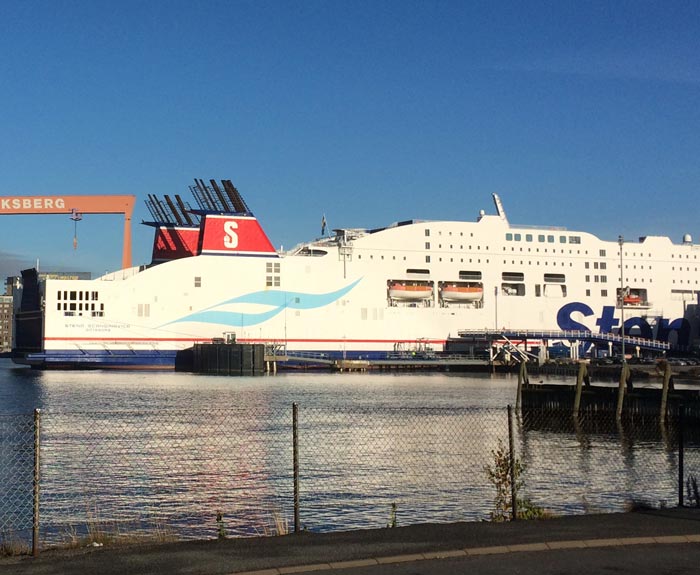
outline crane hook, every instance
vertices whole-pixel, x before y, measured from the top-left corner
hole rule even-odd
[[[74,232],[73,245],[75,251],[78,243],[77,236],[77,222],[82,219],[82,215],[77,210],[76,208],[71,209],[71,214],[70,219],[74,221]]]

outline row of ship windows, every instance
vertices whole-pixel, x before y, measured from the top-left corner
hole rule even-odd
[[[569,236],[561,235],[559,238],[559,243],[564,243],[577,244],[581,244],[581,236]],[[544,243],[555,243],[555,236],[553,235],[537,234],[537,242]],[[523,235],[519,233],[506,233],[505,235],[506,241],[514,241],[518,242],[523,240]],[[524,237],[526,242],[534,242],[534,234],[525,234]]]
[[[57,311],[63,311],[66,316],[82,315],[82,312],[90,312],[93,317],[100,317],[104,316],[104,303],[97,304],[93,303],[77,303],[73,302],[69,303],[63,303],[59,302],[57,305]]]
[[[600,292],[601,297],[608,297],[608,290],[606,289],[602,289]],[[591,295],[591,291],[590,289],[586,289],[585,291],[586,297],[590,297]]]
[[[57,293],[57,300],[76,301],[83,301],[88,300],[97,301],[99,296],[98,295],[98,291],[78,291],[59,290]]]
[[[506,241],[523,241],[523,235],[526,242],[534,242],[534,234],[509,233],[505,234]],[[581,244],[581,236],[559,235],[559,243]],[[542,243],[556,243],[556,236],[549,234],[537,234],[537,242]],[[624,256],[638,257],[636,252],[625,252]],[[671,258],[683,259],[684,255],[680,254],[675,255],[671,253]],[[431,236],[430,229],[425,229],[425,237]],[[639,257],[647,257],[651,258],[651,254],[646,255],[640,251]],[[601,257],[605,257],[606,250],[602,249],[600,251]],[[685,259],[690,259],[689,254],[685,254]],[[698,260],[695,253],[692,259]],[[438,231],[438,235],[442,235],[442,231]],[[452,237],[452,231],[447,234]],[[473,233],[469,233],[470,237],[473,237]],[[464,235],[461,231],[460,236]]]
[[[425,236],[428,237],[431,235],[430,229],[425,229]],[[459,236],[463,237],[464,235],[462,231],[461,233],[460,231]],[[442,235],[442,231],[438,231],[438,235],[440,236]],[[452,236],[452,231],[448,232],[448,236]],[[474,237],[472,236],[475,234],[471,233],[469,235],[470,237]]]
[[[460,280],[473,281],[480,281],[483,279],[481,271],[473,270],[461,270],[457,273]],[[525,276],[524,272],[507,271],[501,273],[501,279],[506,282],[525,282]],[[565,274],[549,273],[545,273],[543,276],[545,283],[565,283],[566,279]],[[426,278],[430,276],[430,269],[422,269],[408,268],[406,271],[407,276],[426,276]]]
[[[607,265],[606,262],[593,262],[594,269],[606,269]],[[606,250],[600,250],[599,257],[606,257]],[[431,249],[431,246],[430,242],[425,242],[425,249]],[[431,256],[426,254],[425,259],[426,263],[431,261]],[[585,268],[589,270],[590,262],[585,262]],[[372,260],[374,259],[374,254],[369,254],[369,259]],[[356,259],[361,260],[362,259],[362,255],[358,254]],[[384,260],[385,256],[380,254],[380,260]],[[464,258],[460,258],[459,261],[460,263],[464,263]],[[690,267],[686,267],[684,271],[691,271]],[[399,256],[406,262],[406,256]],[[392,260],[396,260],[398,256],[392,256]],[[683,267],[679,267],[677,271],[683,271]],[[469,245],[467,249],[471,250],[473,246]],[[576,250],[576,254],[581,254],[580,250]],[[629,268],[629,264],[625,264],[625,269]],[[672,266],[672,271],[676,271],[676,267]],[[633,269],[637,269],[636,264],[632,266]],[[644,258],[644,254],[640,253],[639,256]],[[698,268],[697,267],[692,270],[693,271],[697,272]],[[481,246],[477,246],[477,250],[481,250]],[[565,253],[565,250],[560,250],[561,254]],[[573,250],[569,250],[569,254],[573,254]],[[454,262],[454,258],[450,258],[449,261]],[[640,265],[640,269],[644,269],[644,265]],[[588,254],[587,249],[584,253],[584,256]],[[442,262],[443,260],[441,256],[438,261]],[[556,250],[553,249],[551,253],[556,253]],[[460,245],[459,248],[463,250],[463,246]],[[442,248],[441,243],[437,248]],[[556,261],[551,264],[556,266]],[[650,264],[647,269],[652,269]],[[450,249],[452,249],[454,245],[450,245]],[[535,252],[539,252],[539,248],[537,248]],[[547,248],[543,251],[547,254]],[[268,267],[273,264],[267,263]],[[280,266],[276,262],[275,266]],[[532,265],[531,261],[527,264]],[[488,245],[485,250],[488,251]],[[472,262],[472,259],[469,259],[469,262]],[[515,248],[511,248],[513,252]],[[522,247],[519,251],[523,251]],[[530,252],[530,248],[528,248],[528,252]],[[652,257],[650,253],[648,257]],[[536,265],[540,265],[538,261]],[[636,253],[631,255],[636,256]],[[547,265],[546,260],[544,265]],[[503,250],[506,250],[505,246]],[[506,263],[505,259],[503,263]],[[561,265],[565,265],[563,262]],[[572,266],[571,262],[569,265]],[[521,260],[521,264],[523,263]],[[618,266],[619,269],[619,263]]]

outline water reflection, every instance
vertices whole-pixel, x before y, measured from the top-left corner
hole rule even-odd
[[[385,526],[390,522],[392,504],[396,504],[398,524],[485,519],[493,508],[494,491],[483,468],[494,463],[492,453],[500,441],[508,445],[506,405],[513,402],[518,378],[443,374],[287,374],[276,377],[236,378],[169,373],[36,372],[0,364],[0,399],[3,413],[30,413],[36,407],[43,408],[41,529],[45,543],[83,535],[95,527],[133,532],[167,527],[181,537],[217,537],[219,512],[228,535],[260,534],[281,517],[290,523],[293,516],[292,403],[298,402],[301,525],[311,531]],[[515,450],[525,465],[523,496],[557,513],[621,510],[629,499],[675,502],[677,483],[677,433],[673,425],[664,427],[641,420],[611,419],[525,413],[516,418]],[[29,463],[22,441],[10,440],[18,422],[0,417],[0,469],[12,469],[21,512],[3,521],[26,527]],[[698,472],[697,437],[688,435],[687,465]],[[9,516],[8,498],[0,500],[0,518]]]

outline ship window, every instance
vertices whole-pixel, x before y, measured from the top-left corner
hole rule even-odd
[[[599,267],[599,266],[598,262],[594,262],[594,269],[598,269]]]
[[[607,297],[608,295],[608,291],[606,290],[601,290],[601,296],[603,297]]]
[[[520,282],[524,281],[524,273],[518,272],[502,272],[502,280],[508,282]]]
[[[537,297],[541,297],[541,286],[540,284],[536,284],[535,287],[535,296]]]
[[[601,282],[603,283],[607,283],[607,276],[605,275],[601,275],[600,278],[601,278]]]
[[[459,270],[459,279],[464,280],[478,281],[482,280],[482,272],[478,271],[467,271]]]
[[[425,242],[425,249],[430,249],[430,242]]]
[[[57,294],[57,299],[60,300],[61,300],[61,291],[58,291]]]
[[[556,283],[565,283],[565,275],[563,274],[555,274],[551,273],[549,274],[544,274],[544,280],[545,282]]]
[[[531,234],[526,234],[525,239],[526,237],[526,242],[532,242],[533,240],[533,235]]]
[[[431,259],[430,261],[430,256],[428,255],[425,256],[425,261],[426,263],[430,263]]]
[[[585,295],[588,297],[590,297],[591,294],[590,289],[586,289],[585,291]],[[603,291],[605,291],[604,289]],[[601,294],[602,296],[602,293]]]
[[[201,287],[201,276],[195,276],[194,279],[194,287]]]
[[[272,276],[266,276],[266,287],[272,287],[273,283],[272,280]]]
[[[75,291],[70,291],[70,300],[75,301],[77,298],[77,292]]]
[[[540,242],[544,242],[545,240],[545,236],[541,234],[539,235],[538,236],[538,241]]]
[[[430,236],[430,231],[429,229],[425,229],[425,236],[428,237]]]
[[[92,300],[94,301],[98,300],[98,293],[97,291],[93,291],[92,294]]]
[[[566,243],[567,239],[566,236],[560,236],[559,240],[561,244],[562,243]]]
[[[522,238],[521,234],[515,234],[514,237],[515,241],[521,241],[521,236]]]
[[[69,310],[72,311],[76,311],[76,303],[71,303],[69,307]]]
[[[545,284],[544,289],[544,297],[551,298],[563,298],[567,296],[567,290],[566,285]]]
[[[578,236],[569,236],[569,243],[572,244],[580,244],[581,242],[581,238]]]
[[[406,271],[407,274],[414,274],[429,275],[430,271],[427,269],[416,269],[408,268]]]
[[[525,284],[521,283],[501,283],[501,291],[502,295],[507,296],[525,296]]]
[[[590,263],[589,262],[585,262],[584,267],[586,268],[584,269],[589,269],[590,265]]]
[[[280,280],[279,276],[275,276],[274,279],[274,287],[279,287],[280,285]]]
[[[600,265],[600,269],[606,269],[607,265],[606,267],[606,262],[601,262]]]
[[[506,233],[506,241],[512,241],[513,239],[513,234],[511,233]]]
[[[600,257],[606,257],[606,250],[602,249],[601,249],[599,253]]]
[[[547,242],[550,243],[554,243],[554,236],[552,235],[548,235],[547,238]]]
[[[60,311],[61,309],[61,303],[57,303],[57,310]]]

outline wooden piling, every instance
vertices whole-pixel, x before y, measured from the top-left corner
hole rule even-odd
[[[630,376],[630,370],[628,365],[623,359],[623,363],[621,369],[619,385],[618,390],[618,394],[616,414],[616,418],[619,420],[622,416],[622,412],[624,399],[626,383]]]
[[[664,371],[662,392],[660,410],[659,415],[661,423],[664,423],[665,421],[667,409],[668,393],[670,385],[671,376],[671,368],[670,363],[666,362]]]
[[[518,375],[518,383],[516,395],[516,411],[520,409],[522,390],[523,384],[528,385],[529,381],[527,370],[526,362],[522,361],[520,365],[520,369]]]
[[[578,371],[576,387],[576,392],[573,411],[573,416],[578,416],[579,414],[581,400],[582,388],[584,381],[589,382],[589,378],[586,363],[580,361]]]

